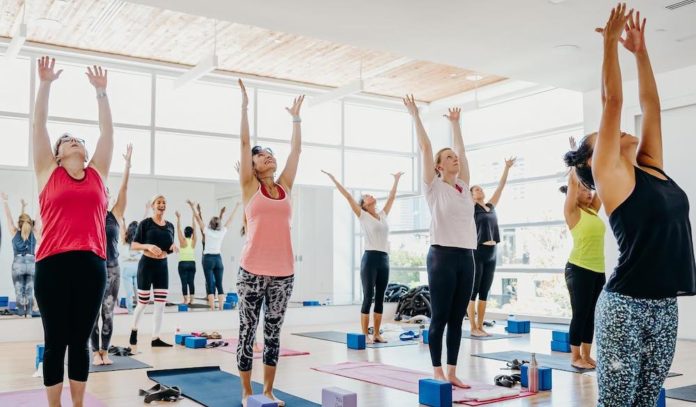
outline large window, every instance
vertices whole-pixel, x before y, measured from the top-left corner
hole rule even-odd
[[[0,58],[0,75],[2,78],[2,97],[0,97],[0,111],[6,111],[20,113],[28,113],[29,109],[29,95],[30,62],[28,59],[18,58],[11,62],[7,62],[3,54]]]
[[[399,191],[412,191],[414,180],[414,158],[412,157],[373,153],[362,151],[346,151],[345,159],[346,175],[345,180],[346,186],[356,188],[382,190],[390,190],[393,184],[393,178],[391,174],[401,171],[405,173],[400,180],[399,187]]]
[[[0,137],[2,141],[2,148],[0,148],[0,164],[12,166],[27,166],[29,155],[28,146],[29,148],[28,126],[27,119],[7,118],[0,116],[0,129],[2,129],[2,133]]]
[[[345,129],[346,145],[360,148],[406,152],[413,152],[412,122],[411,118],[404,110],[386,109],[377,109],[368,106],[345,103]]]
[[[155,173],[160,175],[199,178],[210,178],[228,180],[238,180],[238,175],[234,167],[239,155],[239,140],[231,138],[181,134],[160,132],[155,135]]]

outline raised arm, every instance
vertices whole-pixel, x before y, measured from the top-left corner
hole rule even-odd
[[[33,129],[32,135],[34,168],[37,176],[39,192],[42,191],[45,184],[50,173],[57,165],[51,146],[47,126],[49,98],[51,86],[53,81],[59,78],[63,70],[54,71],[55,59],[46,57],[42,57],[37,61],[38,67],[38,74],[40,81],[38,91],[36,96]]]
[[[229,227],[233,221],[234,218],[241,204],[240,202],[237,202],[231,213],[225,222],[224,225],[225,228],[229,228]],[[222,221],[222,216],[221,218],[221,223]]]
[[[284,169],[279,178],[279,182],[288,192],[292,189],[297,172],[301,150],[301,122],[300,111],[304,98],[304,94],[294,99],[292,107],[286,109],[292,117],[293,127],[291,142],[291,150],[285,165]]]
[[[202,234],[204,234],[204,226],[201,213],[200,204],[194,207],[194,203],[190,200],[186,200],[187,203],[191,209],[193,214],[193,216],[200,229]],[[192,224],[192,226],[195,230],[195,224]],[[195,209],[197,208],[198,210]]]
[[[387,216],[391,210],[394,201],[396,197],[398,185],[401,177],[404,173],[402,172],[398,172],[393,174],[394,180],[390,193],[386,202],[383,209],[384,212]]]
[[[320,171],[328,176],[335,185],[338,191],[344,196],[351,208],[354,213],[359,218],[362,210],[359,204],[353,197],[333,175],[326,171],[322,170]]]
[[[191,224],[192,233],[191,240],[191,244],[193,248],[195,248],[197,243],[197,240],[196,227],[195,211],[192,215]]]
[[[100,136],[98,140],[94,154],[90,163],[101,175],[104,179],[108,178],[113,152],[114,143],[113,138],[113,125],[111,111],[106,92],[108,71],[97,65],[88,68],[88,72],[86,74],[91,84],[95,87],[98,106]]]
[[[462,135],[460,121],[460,116],[461,108],[450,108],[447,115],[444,115],[451,123],[453,135],[453,148],[458,157],[459,165],[459,178],[468,186],[470,182],[470,172]]]
[[[515,156],[505,160],[505,168],[501,177],[498,185],[490,200],[489,201],[492,205],[497,206],[503,190],[506,184],[510,169],[514,164],[516,160]]]
[[[176,221],[176,230],[179,242],[181,248],[183,248],[187,247],[187,242],[185,236],[182,231],[181,226],[181,215],[179,211],[175,211]]]
[[[122,218],[125,211],[126,206],[127,202],[127,191],[130,174],[132,151],[132,144],[128,143],[126,152],[123,156],[125,162],[125,166],[123,176],[116,203],[112,209],[112,212],[117,219]]]
[[[627,16],[625,12],[626,8],[625,4],[620,4],[612,10],[609,19],[604,29],[598,30],[603,33],[604,41],[604,53],[602,69],[602,81],[605,97],[599,131],[595,145],[592,162],[592,168],[593,174],[598,180],[615,178],[620,163],[621,111],[623,102],[622,81],[618,55],[618,43],[625,24],[632,11]]]
[[[241,107],[240,142],[240,159],[238,168],[239,176],[243,194],[243,200],[248,200],[256,190],[258,181],[254,175],[252,163],[252,159],[250,135],[248,115],[248,95],[244,84],[241,79],[238,82],[240,88],[242,100]]]
[[[571,166],[568,177],[566,195],[564,205],[564,217],[570,230],[579,222],[580,216],[580,210],[577,205],[577,199],[579,188],[579,182],[575,173],[575,168]]]
[[[420,118],[419,111],[414,98],[413,95],[407,95],[403,100],[403,102],[412,118],[413,118],[418,142],[422,157],[423,173],[423,180],[425,184],[430,185],[436,175],[434,160],[431,142],[424,127]]]
[[[1,197],[3,202],[4,210],[6,216],[8,229],[10,232],[10,237],[12,237],[16,234],[17,230],[17,226],[14,222],[14,219],[11,212],[8,201],[8,196],[5,192],[1,192]]]

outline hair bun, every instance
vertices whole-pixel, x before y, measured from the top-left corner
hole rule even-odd
[[[571,150],[567,152],[566,152],[564,156],[564,161],[567,167],[572,167],[576,166],[577,162],[577,154],[576,150]]]
[[[559,188],[560,193],[567,194],[568,188],[568,186],[566,185],[564,185]]]

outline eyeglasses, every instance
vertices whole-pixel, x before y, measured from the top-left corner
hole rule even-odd
[[[270,155],[272,156],[274,155],[273,150],[267,147],[265,148],[261,146],[257,145],[258,146],[254,146],[251,151],[252,152],[252,156],[265,152]]]
[[[69,135],[65,135],[61,137],[60,140],[59,146],[65,142],[75,142],[85,145],[85,140],[80,138],[74,137]]]

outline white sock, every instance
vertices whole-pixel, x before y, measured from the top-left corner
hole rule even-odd
[[[163,316],[165,306],[165,302],[156,301],[154,305],[153,320],[153,331],[152,338],[159,338],[160,334]]]
[[[142,291],[138,290],[138,303],[134,311],[134,317],[133,330],[138,330],[139,322],[149,301],[149,295],[150,295],[149,291]]]

